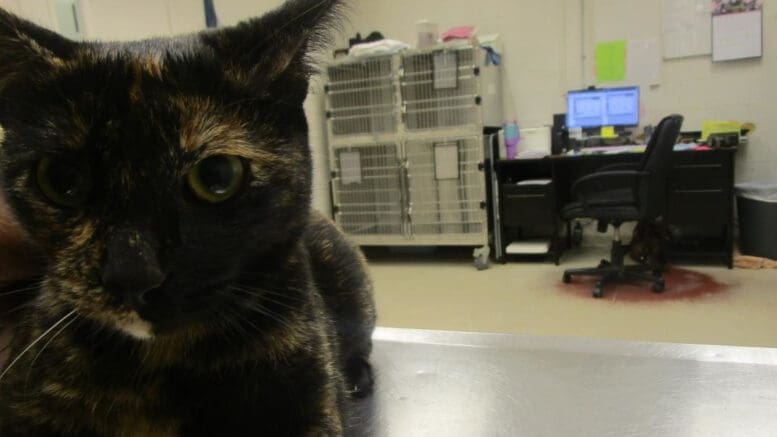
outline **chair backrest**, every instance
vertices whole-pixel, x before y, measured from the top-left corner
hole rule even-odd
[[[650,139],[641,163],[640,169],[650,173],[648,185],[639,187],[641,192],[639,198],[645,200],[641,207],[645,217],[651,219],[661,215],[664,211],[666,200],[667,181],[672,162],[672,153],[681,130],[683,119],[681,115],[673,114],[661,120]]]

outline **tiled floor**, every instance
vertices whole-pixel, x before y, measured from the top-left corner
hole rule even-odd
[[[593,266],[607,250],[586,248],[566,255],[560,267],[548,262],[527,262],[496,265],[485,271],[477,271],[465,252],[441,257],[437,254],[368,253],[376,294],[380,326],[450,330],[523,333],[539,335],[575,336],[669,342],[777,347],[777,270],[730,270],[723,267],[682,266],[667,282],[668,290],[662,295],[653,295],[647,287],[620,286],[617,290],[606,289],[604,299],[592,299],[588,285],[565,285],[560,282],[563,268]]]

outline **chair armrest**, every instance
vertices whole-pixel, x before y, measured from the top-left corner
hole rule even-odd
[[[641,186],[646,186],[650,176],[649,172],[635,170],[623,171],[610,171],[593,173],[580,178],[572,186],[572,195],[586,206],[604,205],[635,204],[639,203],[640,198],[639,194]],[[617,191],[620,195],[616,198],[608,198],[607,193],[613,193]],[[628,193],[627,199],[621,194]]]

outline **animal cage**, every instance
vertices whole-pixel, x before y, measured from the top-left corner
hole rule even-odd
[[[383,56],[354,62],[331,65],[327,69],[328,77],[327,92],[329,107],[327,115],[329,120],[330,136],[344,136],[385,132],[395,132],[397,128],[396,98],[396,85],[393,77],[394,71],[392,57]]]
[[[332,188],[335,217],[336,221],[346,233],[362,239],[371,238],[379,242],[381,237],[389,237],[403,234],[404,222],[402,178],[397,144],[372,144],[359,146],[348,146],[336,149],[334,153]]]
[[[339,59],[327,67],[326,102],[334,219],[356,243],[365,246],[420,245],[450,245],[475,246],[475,259],[479,269],[488,266],[489,243],[486,189],[483,126],[502,124],[499,67],[484,64],[484,50],[474,46],[446,47],[434,49],[412,50],[389,56]]]
[[[474,52],[471,48],[445,51],[412,53],[401,57],[402,72],[401,87],[403,102],[403,119],[406,129],[412,131],[467,126],[478,127],[481,123],[479,108],[480,100],[476,79],[479,72],[474,62]]]
[[[408,141],[405,146],[407,161],[408,224],[411,236],[420,240],[426,240],[429,244],[440,243],[466,244],[476,245],[483,242],[487,237],[486,212],[482,204],[485,200],[483,192],[483,173],[479,166],[483,162],[481,140],[478,136],[466,138],[445,138]]]

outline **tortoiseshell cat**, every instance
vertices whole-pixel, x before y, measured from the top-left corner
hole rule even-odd
[[[342,435],[349,398],[369,393],[373,379],[368,361],[375,316],[370,284],[361,255],[328,220],[310,211],[311,169],[303,104],[311,71],[307,55],[324,40],[342,5],[336,0],[294,0],[263,17],[232,27],[177,38],[113,44],[72,42],[7,13],[0,11],[0,124],[4,132],[0,149],[0,184],[12,209],[46,261],[40,291],[16,328],[10,360],[0,380],[0,435],[183,435]]]

